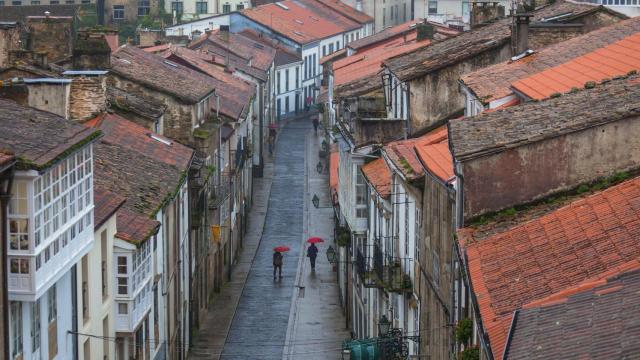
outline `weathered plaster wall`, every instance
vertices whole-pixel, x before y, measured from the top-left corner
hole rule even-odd
[[[51,112],[67,119],[69,118],[69,114],[70,84],[28,84],[28,102],[29,106],[45,111]]]
[[[106,77],[102,76],[95,76],[89,77],[85,76],[73,77],[71,85],[70,100],[70,109],[69,114],[71,119],[79,121],[86,120],[106,110]]]
[[[554,138],[512,149],[490,156],[473,159],[463,164],[464,218],[469,219],[482,214],[537,200],[558,192],[568,190],[577,186],[620,171],[634,169],[640,167],[640,140],[636,135],[640,130],[640,117],[634,117]]]

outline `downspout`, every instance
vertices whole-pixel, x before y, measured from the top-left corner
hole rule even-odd
[[[6,255],[8,251],[8,223],[7,219],[8,213],[8,204],[10,200],[14,172],[13,167],[10,169],[5,171],[3,177],[8,177],[7,190],[6,192],[0,192],[0,208],[2,223],[1,228],[0,239],[2,242],[3,256],[0,256],[0,263],[2,267],[2,286],[3,288],[2,301],[5,306],[9,307],[8,296],[8,290],[7,257]],[[3,325],[4,348],[2,351],[5,359],[10,359],[9,349],[10,345],[9,330],[9,315],[7,311],[3,315]]]
[[[409,82],[405,82],[406,86],[406,105],[407,109],[406,114],[407,120],[406,120],[405,141],[407,138],[408,133],[411,133],[411,121],[410,100],[410,86]]]
[[[78,311],[77,304],[77,264],[74,264],[71,269],[71,294],[72,316],[72,334],[74,334],[72,341],[72,359],[78,359],[78,320],[79,322],[77,311]]]

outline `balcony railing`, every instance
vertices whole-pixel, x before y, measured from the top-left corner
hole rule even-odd
[[[211,181],[209,209],[214,209],[218,208],[223,201],[227,199],[230,193],[230,183],[228,175],[221,175],[219,181]]]
[[[384,267],[383,280],[383,284],[384,288],[391,292],[403,293],[413,291],[413,286],[409,268],[414,259],[393,257],[387,256],[386,263]]]

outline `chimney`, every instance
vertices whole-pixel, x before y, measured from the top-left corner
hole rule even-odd
[[[227,42],[229,41],[229,25],[220,25],[219,31],[222,39]]]
[[[79,31],[73,51],[72,61],[74,70],[101,70],[110,68],[111,51],[111,47],[104,33],[97,31],[95,32],[87,30],[88,31]]]
[[[512,45],[514,50],[513,57],[524,53],[528,50],[528,43],[529,29],[530,19],[532,15],[528,13],[517,13],[515,16],[515,23],[512,29]]]
[[[67,71],[62,74],[72,79],[70,90],[69,103],[69,114],[71,120],[80,121],[86,121],[105,111],[106,111],[106,71]]]
[[[416,41],[422,41],[428,39],[432,40],[434,39],[435,29],[433,25],[424,20],[423,22],[417,24],[417,36]]]

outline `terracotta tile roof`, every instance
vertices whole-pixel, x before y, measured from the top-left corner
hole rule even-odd
[[[555,93],[566,93],[574,88],[582,88],[587,81],[599,83],[603,80],[625,75],[632,71],[638,72],[640,68],[640,32],[636,33],[610,45],[574,59],[568,62],[515,82],[511,86],[519,92],[532,99],[541,100],[549,97]]]
[[[126,200],[127,199],[100,187],[94,187],[94,229],[98,229],[100,227],[123,205]]]
[[[491,49],[497,48],[502,46],[510,41],[511,34],[510,30],[511,18],[506,18],[470,31],[463,32],[458,36],[436,43],[432,46],[414,51],[386,60],[385,65],[402,81],[420,77],[426,74],[454,64],[477,55]],[[562,14],[571,13],[574,15],[563,18],[563,22],[567,23],[588,13],[604,8],[598,5],[560,0],[533,12],[535,22],[544,18]]]
[[[232,75],[207,61],[208,57],[202,53],[182,47],[172,46],[170,50],[161,55],[173,62],[178,62],[204,74],[207,82],[216,89],[216,94],[220,96],[220,113],[226,116],[232,120],[237,120],[245,116],[249,109],[250,103],[256,92],[255,86],[250,83]]]
[[[346,57],[347,52],[347,48],[343,48],[323,57],[320,60],[320,64],[323,65],[328,62],[335,61],[343,58]]]
[[[337,98],[357,96],[363,94],[382,88],[382,80],[380,75],[381,65],[384,60],[396,55],[409,52],[415,49],[429,46],[431,42],[428,39],[420,42],[415,41],[416,34],[413,31],[407,38],[407,43],[404,39],[399,38],[345,58],[339,60],[333,63],[334,75],[334,85]]]
[[[125,112],[131,112],[137,115],[154,121],[164,114],[167,107],[166,105],[154,99],[144,97],[140,95],[127,92],[116,87],[108,86],[107,89],[107,102],[112,109],[118,109]]]
[[[640,229],[640,178],[635,178],[595,194],[573,202],[566,206],[529,221],[517,224],[509,229],[477,242],[473,241],[473,229],[467,228],[457,231],[460,242],[466,249],[468,269],[473,290],[476,296],[484,327],[488,333],[494,358],[501,358],[510,324],[513,311],[532,301],[543,299],[555,293],[619,270],[640,257],[640,247],[637,240]]]
[[[139,83],[154,90],[166,93],[190,104],[197,103],[211,94],[215,88],[205,75],[178,64],[166,60],[160,56],[146,52],[133,46],[125,45],[112,54],[112,67],[110,71],[118,75]]]
[[[184,175],[188,170],[193,152],[190,148],[153,133],[141,126],[112,114],[106,114],[86,123],[86,126],[101,129],[106,135],[94,145],[94,179],[95,187],[99,187],[126,198],[126,202],[118,212],[118,237],[136,243],[147,240],[154,232],[158,225],[154,218],[156,214],[175,193],[184,180]]]
[[[448,143],[448,133],[446,125],[428,132],[427,134],[416,139],[415,148],[418,157],[426,170],[444,182],[450,182],[455,176],[453,169],[453,160]]]
[[[416,19],[391,27],[386,28],[379,32],[348,43],[346,47],[359,51],[374,45],[401,37],[408,33],[416,31],[416,24],[423,22],[423,19]],[[437,34],[446,37],[454,36],[460,33],[458,30],[448,28],[437,23],[429,22],[428,23],[434,26]]]
[[[339,0],[301,0],[306,4],[312,1],[316,1],[327,7],[356,22],[363,25],[368,23],[372,23],[374,20],[371,16],[350,6]]]
[[[14,154],[20,167],[42,170],[51,166],[54,162],[67,156],[65,152],[72,148],[91,141],[99,136],[100,132],[93,129],[89,129],[75,122],[67,120],[55,114],[22,106],[10,100],[0,99],[0,150]]]
[[[310,11],[318,18],[324,19],[336,25],[344,31],[348,31],[357,29],[361,27],[366,23],[371,21],[360,22],[344,15],[345,10],[351,9],[354,13],[356,10],[343,3],[344,7],[339,6],[333,2],[341,2],[338,0],[295,0],[297,5],[298,4]],[[360,13],[366,17],[368,17],[366,14]],[[342,40],[340,44],[344,45]]]
[[[382,198],[389,198],[391,191],[391,172],[383,158],[379,158],[362,166],[361,170],[364,176]]]
[[[343,33],[343,32],[358,28],[360,25],[354,22],[348,28],[337,25],[331,20],[317,15],[312,11],[300,4],[292,0],[288,0],[272,4],[268,4],[242,10],[241,14],[252,20],[265,26],[299,44],[305,44]],[[277,4],[285,6],[289,9],[285,9]]]
[[[217,30],[203,34],[199,39],[188,46],[189,49],[198,49],[207,43],[229,52],[250,62],[251,66],[263,71],[268,71],[273,63],[276,54],[276,50],[270,46],[266,45],[240,33],[228,33],[228,40],[225,40],[224,33]]]
[[[591,89],[585,89],[541,102],[532,102],[489,113],[484,113],[471,118],[456,119],[449,121],[449,135],[452,154],[456,160],[462,161],[503,151],[535,142],[626,118],[640,115],[637,100],[640,96],[640,84],[636,75],[628,79],[614,80]]]
[[[529,307],[518,312],[515,325],[511,330],[511,339],[504,358],[509,360],[528,359],[560,359],[564,358],[587,359],[631,359],[640,358],[640,327],[636,326],[639,313],[640,271],[637,266],[631,271],[613,276],[583,288],[574,288],[575,292],[565,295],[562,299]]]
[[[486,105],[491,101],[503,98],[513,93],[510,87],[512,83],[550,68],[567,62],[575,58],[604,47],[640,31],[640,18],[631,18],[586,34],[545,48],[536,53],[516,61],[507,61],[466,74],[461,77],[462,82]],[[578,87],[583,88],[585,80]]]
[[[393,141],[384,146],[384,151],[387,157],[402,174],[407,180],[412,181],[421,178],[424,174],[424,169],[414,150],[414,145],[415,147],[417,139],[408,139],[406,140]]]
[[[162,44],[154,46],[147,47],[141,48],[145,51],[151,53],[158,53],[166,50],[170,48],[171,46],[170,42],[166,44]]]

